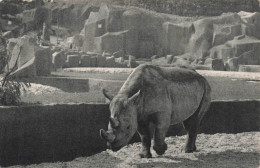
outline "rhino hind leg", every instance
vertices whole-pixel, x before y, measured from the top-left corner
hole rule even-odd
[[[190,117],[184,121],[183,122],[184,128],[186,129],[187,133],[187,138],[185,146],[185,153],[191,153],[197,150],[195,142],[196,142],[197,135],[199,126],[199,122],[201,122],[199,120],[198,113],[196,113],[194,114]]]
[[[151,158],[152,156],[151,151],[150,153],[151,141],[151,135],[149,129],[149,123],[147,122],[141,122],[139,123],[138,124],[138,132],[141,139],[142,144],[142,148],[140,153],[139,154],[140,157],[143,158]]]

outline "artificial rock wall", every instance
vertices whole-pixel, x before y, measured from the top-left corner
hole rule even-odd
[[[12,74],[11,75],[18,77],[24,77],[41,76],[45,76],[50,75],[51,70],[52,66],[51,57],[52,59],[51,51],[50,47],[45,47],[37,45],[35,39],[26,35],[22,37],[17,39],[10,39],[11,43],[9,43],[8,47],[7,47],[10,53],[9,64],[8,62],[9,68],[8,72],[9,71],[13,69],[14,70]]]
[[[127,55],[133,55],[139,58],[150,58],[154,55],[162,56],[169,55],[175,57],[170,64],[195,64],[204,65],[210,69],[219,70],[228,70],[237,71],[240,65],[260,65],[260,13],[238,12],[240,13],[225,13],[220,16],[199,18],[193,17],[185,17],[173,15],[158,13],[138,8],[132,7],[125,8],[123,7],[102,5],[98,12],[92,12],[89,17],[82,32],[84,32],[85,40],[83,47],[84,51],[92,51],[100,54],[106,52],[111,54],[120,51]]]

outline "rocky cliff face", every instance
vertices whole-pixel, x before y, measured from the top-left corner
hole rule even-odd
[[[172,64],[198,64],[203,65],[206,59],[220,59],[217,61],[207,61],[206,65],[213,69],[222,70],[227,67],[232,70],[236,70],[239,64],[260,64],[260,13],[254,12],[225,13],[220,16],[199,18],[189,17],[184,17],[173,15],[163,14],[132,7],[125,8],[123,7],[102,5],[98,12],[92,12],[86,22],[83,30],[85,38],[85,44],[83,48],[86,51],[91,51],[99,53],[107,52],[111,53],[119,51],[123,51],[127,55],[133,55],[139,58],[150,58],[154,55],[164,56],[171,55],[174,57]],[[212,65],[216,63],[220,65]]]
[[[69,43],[68,48],[80,49],[87,53],[91,52],[97,55],[104,55],[113,56],[113,60],[118,57],[131,56],[138,58],[148,59],[152,58],[165,57],[164,63],[179,65],[190,65],[199,66],[204,69],[223,70],[230,70],[235,71],[239,70],[239,65],[260,65],[260,13],[256,12],[225,13],[219,16],[207,17],[188,17],[162,13],[158,13],[153,11],[131,6],[126,6],[108,5],[104,4],[97,6],[90,3],[80,4],[48,3],[41,7],[33,10],[24,11],[23,22],[27,28],[31,26],[36,26],[40,29],[43,22],[49,23],[56,35],[61,35],[68,36],[70,33],[76,35],[68,39]],[[123,3],[127,4],[127,0]]]
[[[85,20],[88,19],[90,12],[99,10],[97,9],[99,8],[88,3],[82,4],[74,4],[48,3],[44,6],[50,10],[51,18],[51,23],[60,27],[63,27],[71,29],[72,31],[76,31],[79,32],[82,28],[84,25]]]

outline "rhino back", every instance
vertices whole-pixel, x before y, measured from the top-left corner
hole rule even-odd
[[[164,113],[170,117],[171,117],[171,124],[176,124],[186,119],[196,112],[198,108],[203,97],[204,89],[204,78],[196,72],[192,70],[181,68],[160,68],[158,69],[147,69],[144,76],[145,80],[142,88],[143,92],[142,96],[143,102],[142,113],[146,116],[157,112]]]

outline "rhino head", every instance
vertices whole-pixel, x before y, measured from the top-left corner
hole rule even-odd
[[[100,131],[100,137],[107,141],[108,147],[112,149],[112,151],[117,151],[126,145],[131,139],[137,130],[137,99],[139,96],[139,92],[134,95],[130,98],[128,98],[122,95],[118,95],[114,97],[108,94],[107,90],[103,90],[104,95],[110,100],[110,110],[111,114],[109,120],[108,131],[106,131],[102,129]]]

